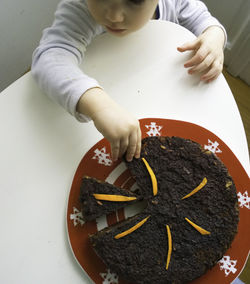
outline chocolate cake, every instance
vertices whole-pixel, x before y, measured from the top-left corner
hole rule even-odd
[[[197,278],[215,265],[222,257],[231,244],[237,231],[239,216],[237,197],[234,183],[226,168],[220,160],[211,152],[203,149],[197,142],[177,137],[149,137],[142,140],[142,147],[141,158],[126,163],[139,188],[138,195],[105,183],[98,182],[90,178],[84,179],[81,189],[81,198],[83,214],[87,221],[91,219],[116,209],[129,203],[143,199],[147,204],[143,211],[130,218],[98,232],[90,237],[93,247],[97,254],[111,270],[127,281],[140,284],[185,283]],[[134,199],[123,201],[121,196],[135,197]],[[108,200],[101,200],[106,195]],[[94,193],[104,194],[99,196]]]

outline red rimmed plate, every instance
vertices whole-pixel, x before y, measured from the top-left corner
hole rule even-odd
[[[88,239],[88,234],[93,234],[105,227],[122,220],[131,214],[131,208],[119,210],[116,212],[93,221],[84,223],[80,210],[80,205],[79,200],[81,179],[85,175],[91,176],[101,180],[105,180],[123,188],[132,190],[137,185],[131,177],[124,163],[120,160],[114,163],[111,161],[110,148],[109,144],[106,139],[102,139],[87,152],[82,159],[76,171],[72,184],[69,196],[67,214],[67,225],[69,240],[74,256],[82,268],[88,275],[93,282],[97,284],[125,284],[126,282],[118,278],[118,276],[111,272],[96,255]],[[194,124],[186,122],[173,120],[152,118],[140,119],[142,133],[142,137],[153,136],[178,136],[195,141],[216,154],[223,162],[227,167],[230,174],[233,178],[236,185],[240,211],[240,219],[238,227],[238,232],[233,242],[231,247],[226,253],[220,262],[203,276],[191,283],[195,284],[206,284],[215,283],[222,284],[231,283],[240,273],[244,266],[248,256],[250,245],[250,224],[249,220],[250,198],[250,182],[247,174],[236,157],[223,141],[211,132],[204,128]]]

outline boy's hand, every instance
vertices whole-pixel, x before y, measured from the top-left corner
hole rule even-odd
[[[199,73],[203,72],[203,75],[201,75],[201,80],[208,82],[210,82],[218,77],[221,72],[222,72],[224,59],[223,47],[224,47],[225,36],[223,31],[220,27],[216,26],[211,26],[204,31],[196,40],[187,43],[180,47],[177,47],[177,50],[181,52],[191,50],[195,51],[194,56],[184,64],[184,68],[190,68],[188,71],[189,74]]]
[[[104,137],[108,139],[111,145],[112,155],[113,161],[117,160],[117,158],[122,156],[126,151],[126,157],[127,161],[132,161],[133,157],[140,158],[141,138],[141,132],[138,120],[119,106],[111,104],[110,107],[106,107],[94,114],[92,118],[95,125],[98,130],[102,133]]]
[[[140,157],[141,145],[141,133],[140,126],[138,120],[125,110],[123,109],[110,98],[102,89],[98,88],[94,88],[87,91],[81,98],[78,103],[77,110],[91,117],[96,127],[111,144],[112,159],[116,161],[118,157],[121,157],[126,151],[126,157],[127,161],[131,161],[133,157],[138,158]]]

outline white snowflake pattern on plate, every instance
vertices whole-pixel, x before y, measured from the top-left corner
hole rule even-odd
[[[102,164],[106,166],[110,166],[112,165],[112,161],[110,157],[110,154],[108,153],[106,153],[106,147],[103,147],[103,148],[99,150],[98,148],[94,150],[95,155],[91,158],[93,159],[97,159],[99,164]]]
[[[155,123],[157,122],[151,122],[151,124],[149,125],[145,125],[146,128],[150,130],[147,132],[146,132],[148,136],[159,136],[161,135],[160,131],[163,127],[164,126],[160,126]]]
[[[70,220],[74,220],[73,221],[74,226],[77,226],[79,223],[82,227],[84,223],[85,223],[83,219],[82,212],[80,211],[75,207],[73,207],[73,213],[70,214]]]
[[[237,269],[235,268],[237,261],[238,260],[232,260],[231,261],[230,256],[223,256],[223,258],[218,262],[220,267],[220,270],[224,270],[226,276],[228,276],[232,271],[232,273],[236,273]]]
[[[117,274],[111,272],[110,269],[109,270],[108,268],[106,273],[100,273],[100,274],[103,279],[103,280],[102,284],[118,284],[118,278]]]
[[[241,208],[246,207],[248,209],[250,209],[250,196],[249,198],[248,193],[246,190],[243,194],[240,192],[239,191],[237,195],[238,197],[239,205]]]
[[[214,154],[218,153],[222,153],[222,151],[218,148],[219,144],[217,141],[212,142],[209,138],[208,141],[208,145],[204,145],[204,149],[208,150],[214,153]]]

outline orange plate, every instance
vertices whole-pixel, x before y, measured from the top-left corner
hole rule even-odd
[[[93,250],[88,239],[88,235],[96,232],[100,226],[107,226],[124,219],[125,214],[123,209],[102,218],[102,222],[98,219],[91,222],[84,223],[81,217],[79,198],[81,180],[84,175],[91,176],[101,180],[106,180],[118,186],[129,189],[135,184],[124,164],[120,159],[112,164],[109,144],[106,139],[102,139],[88,151],[82,159],[76,171],[72,184],[69,196],[67,212],[67,227],[70,244],[74,255],[81,267],[96,284],[108,283],[112,284],[117,283],[122,284],[126,283],[110,271],[96,255]],[[249,198],[250,181],[248,176],[238,160],[229,148],[215,135],[206,129],[194,124],[181,121],[152,118],[140,119],[142,133],[142,137],[153,136],[178,136],[195,141],[212,151],[224,162],[234,180],[237,189],[240,211],[240,221],[238,227],[238,233],[235,238],[230,249],[226,252],[223,261],[217,263],[217,265],[200,278],[192,282],[193,284],[230,283],[240,274],[246,262],[250,247]]]

